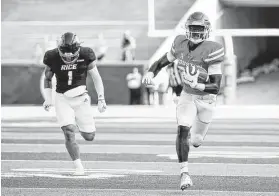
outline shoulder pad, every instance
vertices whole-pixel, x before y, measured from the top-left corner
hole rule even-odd
[[[176,57],[176,53],[177,49],[181,44],[183,41],[188,40],[185,38],[187,37],[183,35],[180,35],[176,36],[173,42],[171,49],[172,54]]]
[[[207,63],[210,64],[214,64],[220,62],[222,62],[224,60],[225,50],[224,52],[224,47],[219,43],[211,41],[208,41],[207,43],[208,53],[207,57],[203,60]]]
[[[96,56],[92,48],[88,47],[81,47],[80,55],[81,53],[81,55],[85,60],[87,64],[88,65],[94,61],[95,59],[96,61]]]
[[[53,59],[55,58],[57,54],[58,54],[56,49],[54,49],[46,51],[44,56],[43,63],[51,67]]]

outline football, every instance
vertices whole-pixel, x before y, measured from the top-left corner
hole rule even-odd
[[[193,66],[189,66],[189,71],[191,74],[192,75],[196,74],[197,69],[199,70],[198,83],[202,83],[204,84],[208,82],[209,81],[209,77],[207,71],[203,68],[195,65]]]
[[[200,67],[198,67],[200,73],[199,74],[198,79],[198,83],[203,83],[204,84],[209,82],[209,77],[208,73],[204,68]]]

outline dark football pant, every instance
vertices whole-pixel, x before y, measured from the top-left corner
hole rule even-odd
[[[141,88],[137,88],[139,89],[130,89],[130,105],[137,105],[141,104]]]

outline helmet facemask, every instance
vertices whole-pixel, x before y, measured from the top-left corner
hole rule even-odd
[[[209,37],[209,31],[206,26],[200,25],[190,25],[186,26],[186,35],[187,39],[188,39],[195,44],[197,44],[203,41]]]
[[[71,38],[71,35],[66,35],[67,33],[63,35],[58,45],[57,49],[58,47],[59,54],[64,63],[68,64],[72,64],[73,63],[78,59],[80,51],[80,44],[77,37],[73,33],[72,37],[74,38]],[[72,40],[69,41],[68,38],[72,39]]]

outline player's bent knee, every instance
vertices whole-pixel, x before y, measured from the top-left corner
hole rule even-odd
[[[212,120],[212,116],[213,115],[209,116],[204,115],[204,116],[201,115],[197,117],[197,118],[200,123],[206,124],[210,124]]]
[[[80,132],[83,138],[87,141],[93,141],[95,137],[95,132],[90,133]]]
[[[191,143],[194,147],[198,148],[203,142],[203,137],[200,135],[193,135],[191,138]]]
[[[95,125],[89,124],[80,124],[79,126],[78,124],[79,130],[81,134],[83,133],[87,134],[85,133],[91,134],[96,132],[96,128]]]
[[[74,125],[69,125],[61,127],[64,133],[66,141],[75,141],[75,132],[76,126]]]

